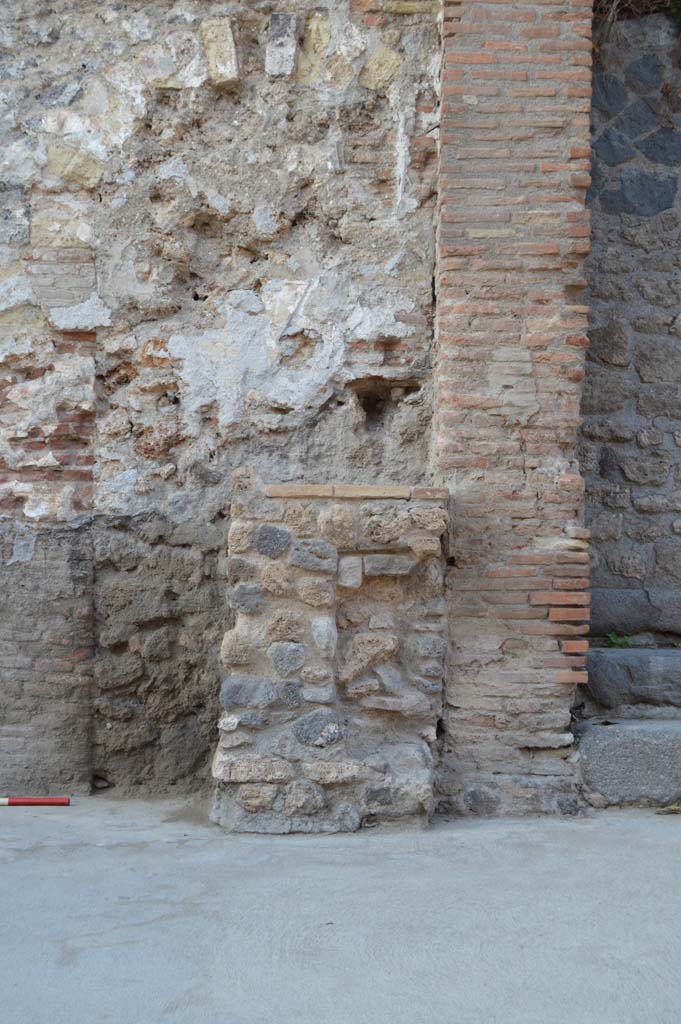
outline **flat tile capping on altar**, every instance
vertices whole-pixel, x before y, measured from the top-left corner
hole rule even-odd
[[[448,525],[448,491],[429,487],[289,484],[263,486],[250,470],[240,470],[234,477],[228,549],[229,602],[236,620],[223,639],[221,653],[226,672],[221,688],[220,738],[212,767],[216,785],[212,819],[229,830],[275,833],[351,831],[380,819],[427,820],[432,812],[437,723],[442,713],[446,620],[443,594],[444,540]]]

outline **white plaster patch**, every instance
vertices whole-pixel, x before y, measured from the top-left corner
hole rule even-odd
[[[49,310],[48,318],[53,325],[62,330],[89,330],[99,326],[111,326],[111,310],[104,304],[99,296],[94,291],[87,300],[77,305],[65,307],[54,307]]]
[[[23,275],[13,275],[0,283],[0,312],[23,305],[34,303],[35,300],[30,283],[27,277]]]

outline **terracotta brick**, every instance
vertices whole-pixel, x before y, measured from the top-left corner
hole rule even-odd
[[[406,486],[358,485],[336,484],[333,487],[333,496],[337,498],[374,499],[409,499],[411,495],[410,488]]]
[[[569,641],[562,641],[561,647],[565,654],[575,654],[588,652],[589,646],[589,642],[586,640],[571,640]]]
[[[589,608],[551,608],[549,612],[549,619],[556,622],[579,621],[589,620]]]
[[[438,354],[435,379],[436,409],[434,435],[441,482],[451,485],[455,503],[454,544],[466,566],[451,568],[452,616],[465,607],[471,617],[456,643],[456,680],[466,679],[451,695],[461,712],[448,725],[458,755],[471,742],[456,731],[489,716],[485,687],[494,687],[494,734],[504,734],[504,756],[512,751],[517,720],[513,703],[522,689],[537,691],[537,713],[568,716],[572,688],[583,679],[588,627],[588,532],[580,523],[584,484],[568,463],[579,418],[587,308],[569,301],[563,284],[583,287],[582,261],[589,242],[589,218],[584,209],[584,192],[589,183],[590,10],[584,0],[558,0],[519,5],[511,0],[446,4],[444,74],[456,72],[443,83],[438,302]],[[483,772],[498,759],[497,749],[476,735],[474,763]],[[480,653],[502,637],[492,670],[481,665]],[[465,790],[466,770],[449,766]],[[534,772],[525,756],[517,775]],[[537,776],[534,793],[545,783]]]
[[[581,606],[590,604],[590,594],[582,592],[567,592],[541,591],[530,594],[530,602],[534,605],[550,605]]]
[[[320,498],[333,496],[333,485],[291,484],[280,484],[278,485],[267,485],[265,488],[265,496],[275,498]]]

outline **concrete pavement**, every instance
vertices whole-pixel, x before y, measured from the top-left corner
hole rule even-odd
[[[601,812],[588,818],[451,822],[422,833],[378,832],[326,837],[231,837],[204,822],[201,809],[184,802],[125,802],[99,797],[80,800],[68,809],[0,809],[0,1019],[6,1024],[365,1024],[677,1024],[681,1017],[681,817],[657,816],[651,811]]]

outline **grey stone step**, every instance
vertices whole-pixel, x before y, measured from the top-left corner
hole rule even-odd
[[[604,708],[613,709],[623,705],[638,704],[681,707],[681,649],[654,649],[630,648],[626,649],[591,650],[588,659],[589,682],[583,687],[587,695]]]
[[[681,720],[645,720],[615,720],[608,724],[596,721],[584,722],[577,727],[582,774],[587,789],[600,795],[606,804],[621,804],[663,805],[681,802]]]

